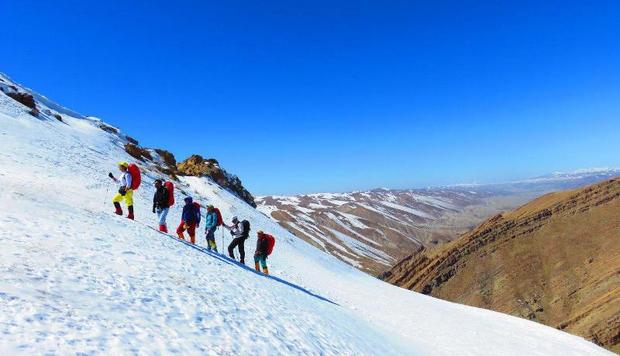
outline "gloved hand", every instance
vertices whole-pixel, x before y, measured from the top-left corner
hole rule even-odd
[[[123,196],[125,196],[126,192],[126,188],[123,186],[119,188],[118,192]]]
[[[114,175],[110,172],[108,175],[110,178],[114,179]]]
[[[153,207],[152,212],[155,213],[156,213],[156,211],[155,207]]]
[[[234,232],[232,230],[228,231],[230,232],[230,234],[234,236]]]

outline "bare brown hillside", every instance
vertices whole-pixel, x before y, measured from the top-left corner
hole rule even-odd
[[[419,251],[401,261],[384,275],[385,280],[399,286],[448,300],[498,311],[537,321],[585,337],[615,352],[620,352],[620,179],[616,178],[578,190],[547,194],[509,213],[495,216],[454,241],[435,248]]]

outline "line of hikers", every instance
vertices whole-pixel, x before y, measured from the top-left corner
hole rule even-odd
[[[239,220],[235,215],[231,221],[231,225],[224,224],[220,210],[209,203],[205,219],[205,235],[207,243],[207,250],[218,253],[215,237],[215,231],[221,226],[229,231],[233,238],[228,247],[229,258],[235,259],[234,249],[238,247],[241,263],[245,265],[245,241],[250,235],[250,224],[248,220]],[[109,177],[119,184],[119,188],[112,200],[117,215],[124,215],[120,203],[123,199],[128,209],[127,218],[134,220],[133,193],[140,186],[141,180],[140,170],[137,165],[119,161],[118,166],[121,173],[120,179],[109,173]],[[166,220],[170,208],[174,203],[174,186],[172,182],[157,179],[154,183],[155,189],[153,200],[152,212],[158,215],[159,232],[168,233]],[[187,230],[191,243],[195,244],[196,230],[199,226],[201,221],[201,206],[190,197],[185,197],[181,220],[176,232],[179,239],[185,240],[184,234]],[[254,256],[255,268],[258,272],[262,266],[263,273],[268,274],[267,257],[271,254],[275,241],[274,237],[258,230],[256,250]]]

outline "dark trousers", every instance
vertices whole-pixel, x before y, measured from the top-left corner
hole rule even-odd
[[[235,238],[234,238],[228,247],[228,251],[229,255],[232,259],[235,259],[234,254],[234,248],[238,246],[239,248],[240,258],[240,262],[244,264],[245,255],[244,246],[245,238],[239,237]]]

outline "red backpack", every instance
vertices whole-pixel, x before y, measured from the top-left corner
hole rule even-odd
[[[216,211],[217,219],[217,226],[222,226],[223,224],[223,219],[220,210],[218,208],[214,208],[215,213]]]
[[[267,255],[270,255],[272,252],[275,245],[275,239],[272,235],[266,234],[265,233],[265,237],[267,240]]]
[[[170,207],[175,204],[174,193],[174,186],[172,182],[168,181],[164,183],[164,185],[168,192],[168,206]]]
[[[130,174],[132,178],[132,182],[131,187],[132,190],[137,190],[139,187],[141,183],[141,175],[139,167],[135,164],[134,165],[133,163],[128,165],[128,171]]]
[[[196,227],[199,227],[201,220],[201,211],[200,213],[201,206],[199,203],[195,202],[193,202],[193,204],[196,209]]]

